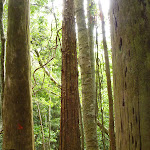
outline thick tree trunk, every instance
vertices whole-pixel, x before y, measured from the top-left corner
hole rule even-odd
[[[75,24],[74,1],[70,0],[66,1],[67,0],[64,0],[63,16],[62,33],[62,78],[61,99],[61,116],[60,137],[60,143],[59,150],[81,150],[80,138],[79,121],[79,104],[78,83],[78,79],[77,60],[76,43]]]
[[[116,139],[116,144],[117,150],[148,150],[150,147],[150,84],[150,5],[149,1],[144,0],[142,1],[128,0],[124,0],[116,1],[118,0],[113,0],[111,8],[111,22],[112,44],[113,58],[114,80],[114,91],[115,105]]]
[[[76,14],[77,23],[78,27],[78,31],[79,49],[79,62],[81,70],[82,89],[82,96],[83,114],[84,130],[85,134],[86,148],[88,150],[96,150],[98,149],[97,134],[97,124],[95,119],[96,117],[95,109],[96,104],[96,100],[94,98],[94,89],[92,72],[91,65],[90,55],[90,51],[88,43],[88,35],[86,27],[85,18],[83,7],[83,0],[75,0]]]
[[[115,136],[114,127],[114,119],[113,104],[113,98],[112,94],[111,81],[110,73],[109,60],[108,54],[107,43],[105,33],[105,24],[104,17],[101,5],[101,3],[99,0],[99,5],[101,20],[102,27],[103,43],[104,50],[105,60],[106,73],[107,81],[107,89],[108,93],[109,105],[109,130],[110,146],[110,150],[116,150]]]
[[[3,123],[4,127],[3,146],[3,150],[34,150],[33,127],[32,111],[31,94],[31,88],[30,67],[30,63],[29,40],[29,0],[9,0],[8,13],[8,33],[7,37],[8,39],[7,43],[6,64],[6,78],[4,94],[3,111]]]

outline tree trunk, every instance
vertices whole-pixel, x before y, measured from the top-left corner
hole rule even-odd
[[[90,56],[90,49],[88,43],[88,36],[86,27],[85,18],[83,7],[83,0],[75,0],[76,14],[77,23],[78,27],[78,31],[79,49],[79,62],[81,70],[82,91],[82,96],[83,114],[84,130],[85,134],[86,148],[88,150],[96,150],[98,149],[97,134],[97,124],[95,119],[96,117],[96,110],[95,112],[96,101],[94,98],[94,93],[95,93],[94,89],[92,72]]]
[[[78,83],[78,77],[77,62],[76,41],[75,27],[74,6],[74,1],[70,0],[66,1],[67,0],[64,0],[63,16],[62,31],[62,78],[61,99],[61,115],[60,136],[60,143],[59,150],[80,150],[81,148],[80,140],[79,119],[79,104]]]
[[[81,106],[80,99],[79,101],[79,121],[80,127],[81,141],[81,150],[84,150],[84,140],[85,142],[84,137],[84,133],[83,120],[82,110],[80,109],[82,109]]]
[[[5,50],[6,48],[5,47],[6,41],[4,32],[3,19],[3,12],[4,0],[0,0],[0,28],[1,42],[1,94],[0,109],[0,129],[2,126],[2,108],[3,104],[4,92],[4,84],[5,86],[4,81],[4,73],[5,75],[4,66]]]
[[[143,0],[144,1],[127,0],[123,0],[119,1],[113,0],[111,8],[111,25],[112,43],[114,78],[114,91],[115,107],[116,139],[116,144],[117,150],[148,150],[150,147],[150,84],[150,5],[149,1]]]
[[[7,42],[6,65],[6,79],[4,92],[3,113],[4,136],[3,137],[3,150],[34,150],[33,123],[32,113],[31,92],[31,87],[30,68],[30,64],[29,41],[29,36],[30,38],[29,29],[29,0],[9,0],[8,13],[8,25]]]
[[[92,72],[93,84],[94,91],[93,96],[96,103],[96,90],[95,75],[95,64],[94,49],[94,39],[93,35],[94,27],[94,14],[93,12],[94,8],[94,4],[93,0],[87,0],[87,9],[88,25],[88,43],[90,51],[90,55],[91,67]],[[96,107],[95,110],[96,108],[95,113],[96,113],[95,117],[96,117],[95,119],[97,120],[97,102],[95,106]]]
[[[104,50],[105,60],[106,73],[107,81],[107,89],[108,93],[109,105],[109,130],[110,146],[110,150],[116,150],[115,136],[114,127],[114,117],[113,113],[114,115],[113,108],[113,99],[112,94],[111,81],[110,72],[109,61],[108,52],[106,39],[105,32],[105,24],[104,17],[100,1],[99,2],[100,15],[101,19],[102,27],[103,43]]]
[[[101,112],[101,122],[102,122],[101,124],[98,120],[97,123],[98,127],[99,126],[101,130],[102,136],[103,150],[105,150],[105,136],[104,131],[105,133],[104,120],[104,116],[102,102],[102,89],[103,85],[102,87],[103,78],[102,73],[101,62],[100,62],[98,49],[99,49],[98,37],[98,33],[97,28],[99,27],[96,27],[96,50],[97,48],[96,57],[96,83],[97,89],[96,87],[96,92],[97,102],[99,99],[99,108]],[[109,134],[108,132],[107,136]]]

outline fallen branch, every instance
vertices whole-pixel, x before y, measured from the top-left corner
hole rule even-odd
[[[108,129],[105,128],[99,121],[100,120],[97,120],[97,124],[102,131],[103,129],[104,133],[106,133],[109,137],[109,133]]]
[[[47,75],[48,76],[49,76],[51,81],[59,88],[61,88],[61,85],[54,79],[46,68],[47,63],[43,65],[43,64],[40,58],[40,57],[39,53],[36,49],[35,52],[38,58],[38,60],[40,67],[35,70],[34,73],[38,70],[38,69],[43,68],[45,72]],[[50,60],[51,61],[53,58]]]

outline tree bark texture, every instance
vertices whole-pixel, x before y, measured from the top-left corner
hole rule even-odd
[[[0,109],[1,113],[0,111],[0,123],[1,125],[2,115],[2,109],[4,94],[4,84],[5,86],[4,81],[4,73],[5,75],[4,66],[4,61],[5,63],[4,59],[5,55],[5,51],[6,47],[5,49],[6,41],[4,32],[3,19],[3,12],[4,0],[0,0],[0,28],[1,42],[1,96]]]
[[[77,61],[76,42],[75,23],[74,2],[75,1],[69,0],[65,0],[63,1],[64,5],[63,12],[62,33],[62,78],[61,99],[61,115],[60,136],[60,143],[59,150],[81,150],[80,136],[79,123],[79,104],[78,83],[78,78]]]
[[[82,92],[82,98],[83,114],[84,130],[85,134],[86,148],[88,150],[96,150],[98,149],[97,134],[97,124],[95,119],[96,117],[95,109],[96,104],[96,100],[94,98],[94,89],[92,72],[90,56],[90,49],[88,43],[88,35],[85,20],[84,9],[83,4],[83,0],[75,0],[76,14],[77,23],[78,27],[78,31],[79,49],[79,62],[81,70]]]
[[[113,0],[111,6],[111,26],[112,42],[113,64],[114,74],[113,72],[114,80],[114,90],[115,108],[116,138],[116,144],[117,150],[148,150],[150,147],[150,84],[150,2],[147,0],[137,0],[139,1],[131,0]]]
[[[112,89],[111,84],[110,69],[109,61],[108,52],[106,37],[105,32],[105,22],[103,13],[101,3],[99,0],[99,5],[101,20],[102,31],[103,39],[103,44],[105,59],[106,74],[107,82],[108,100],[109,98],[109,130],[110,146],[110,150],[116,150],[115,136],[114,127],[114,118],[113,103]]]
[[[82,109],[81,111],[82,107],[81,109],[80,97],[79,100],[79,119],[80,129],[81,143],[81,150],[84,150],[84,144],[85,146],[84,142],[85,143],[84,133],[83,120]]]
[[[33,127],[32,111],[31,94],[31,88],[30,67],[30,63],[29,40],[29,0],[9,0],[8,13],[8,26],[7,41],[6,64],[6,79],[4,92],[3,115],[4,134],[3,139],[3,150],[34,150]]]
[[[94,27],[94,14],[93,12],[94,8],[94,4],[93,0],[87,0],[87,9],[88,25],[88,40],[90,52],[90,56],[91,64],[92,73],[93,83],[94,92],[93,94],[95,102],[96,100],[96,90],[95,75],[95,64],[94,49],[94,39],[93,35]],[[95,119],[97,120],[97,102],[95,106],[96,108],[96,112],[95,110],[96,116],[95,116],[96,118]]]

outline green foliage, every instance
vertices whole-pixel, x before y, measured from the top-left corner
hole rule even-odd
[[[42,121],[43,130],[44,130],[45,145],[47,148],[49,141],[50,137],[50,145],[52,150],[58,149],[59,140],[60,120],[60,89],[51,81],[50,77],[45,72],[43,68],[41,68],[34,72],[36,69],[40,67],[39,62],[40,60],[43,65],[47,63],[44,67],[55,80],[60,84],[61,72],[61,53],[60,48],[59,38],[61,38],[61,33],[57,30],[61,28],[61,22],[57,22],[57,27],[55,21],[54,14],[52,11],[53,8],[47,7],[50,5],[47,0],[40,1],[38,0],[32,1],[31,10],[31,46],[32,68],[32,72],[33,94],[33,110],[34,128],[35,144],[36,150],[41,149],[43,143],[42,138],[41,124],[37,102],[39,105],[40,113]],[[38,51],[40,57],[37,57],[35,51]],[[55,14],[57,18],[61,17],[57,14]]]
[[[50,76],[46,74],[45,70],[40,66],[39,62],[43,62],[42,63],[47,72],[48,71],[51,76],[56,80],[58,84],[61,84],[61,45],[62,47],[61,40],[62,36],[61,31],[61,24],[62,19],[60,10],[56,6],[54,10],[52,2],[56,2],[53,0],[50,2],[47,0],[31,0],[30,13],[31,19],[30,23],[31,41],[31,58],[32,68],[31,72],[33,93],[33,112],[34,128],[34,132],[35,144],[36,150],[41,150],[43,142],[42,139],[42,134],[40,117],[41,116],[44,133],[46,149],[48,147],[49,139],[50,141],[51,150],[57,150],[59,145],[60,120],[61,96],[61,91],[55,83],[51,80]],[[101,70],[99,70],[100,74],[100,78],[102,85],[101,89],[102,91],[102,106],[104,114],[104,125],[108,130],[109,124],[109,113],[108,115],[109,110],[108,103],[107,86],[105,70],[105,66],[102,49],[104,48],[99,44],[100,49],[98,53],[99,53],[99,65],[101,66]],[[7,29],[7,13],[8,7],[7,2],[4,8],[4,20],[5,34]],[[97,130],[98,132],[98,137],[99,145],[100,149],[103,149],[102,140],[102,135],[101,131],[98,126]],[[100,111],[100,100],[99,96],[97,100],[98,102],[98,107],[99,109],[98,114],[98,118],[101,123],[102,115]],[[91,7],[91,12],[94,17],[97,13],[96,10],[96,6],[94,3]],[[109,137],[106,135],[105,141],[106,149],[108,149],[109,145]],[[80,76],[79,77],[79,93],[81,98],[81,80]],[[0,145],[2,145],[2,135],[0,135]],[[109,51],[109,56],[111,60],[111,51]],[[35,52],[36,50],[39,54],[39,58]],[[111,76],[112,74],[112,64],[111,67]],[[98,91],[100,88],[98,85]],[[40,116],[39,114],[39,110],[40,108]],[[79,75],[80,75],[80,69],[79,70]],[[37,103],[39,104],[39,108],[38,107]]]

